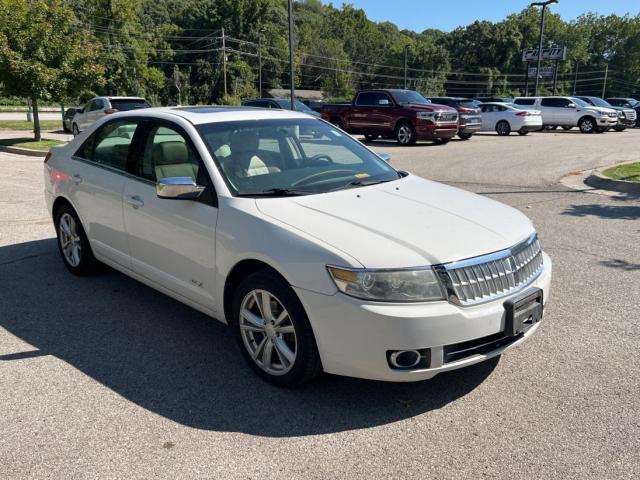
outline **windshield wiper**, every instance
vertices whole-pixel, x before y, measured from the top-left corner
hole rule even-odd
[[[259,192],[255,192],[238,194],[238,196],[243,197],[252,197],[256,196],[261,197],[274,197],[297,196],[307,195],[313,192],[308,191],[283,188],[272,188],[267,190]]]
[[[369,180],[371,181],[361,180],[355,180],[330,190],[330,191],[334,191],[351,188],[357,187],[361,187],[379,184],[384,183],[395,180],[395,179]]]

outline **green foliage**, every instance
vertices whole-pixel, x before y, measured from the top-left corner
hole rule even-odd
[[[67,4],[57,0],[0,0],[0,81],[6,94],[31,98],[35,108],[39,99],[61,101],[89,85],[100,83],[102,78],[102,66],[97,63],[99,48],[89,32],[78,28],[78,23],[73,11]],[[40,139],[40,126],[36,120],[34,131],[36,139]]]

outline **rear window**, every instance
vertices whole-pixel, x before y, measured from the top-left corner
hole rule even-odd
[[[150,104],[146,100],[122,99],[110,99],[111,107],[120,111],[125,111],[143,108],[149,108]]]
[[[461,106],[460,107],[472,109],[478,108],[481,102],[479,102],[472,100],[465,99],[461,100],[456,100],[457,105]]]
[[[513,103],[517,105],[534,105],[535,103],[535,99],[522,98],[520,99],[516,99]]]

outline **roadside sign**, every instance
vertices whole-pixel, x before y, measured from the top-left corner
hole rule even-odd
[[[566,60],[566,55],[567,51],[566,47],[551,47],[547,48],[542,48],[542,61],[553,60]],[[530,49],[527,49],[523,51],[522,61],[526,62],[533,62],[538,60],[538,48],[534,48]]]
[[[555,69],[554,66],[541,66],[540,70],[540,74],[541,78],[553,78]],[[528,70],[528,77],[531,78],[535,78],[536,76],[536,72],[537,68],[535,67],[529,67]]]

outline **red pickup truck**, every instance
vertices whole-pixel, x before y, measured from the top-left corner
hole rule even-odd
[[[379,137],[388,138],[395,138],[400,145],[412,145],[418,140],[433,140],[437,143],[446,144],[458,131],[458,113],[454,108],[443,105],[433,104],[416,91],[397,89],[381,89],[379,90],[362,90],[357,92],[351,104],[329,104],[321,108],[321,117],[351,134],[363,134],[367,140],[372,141]]]

